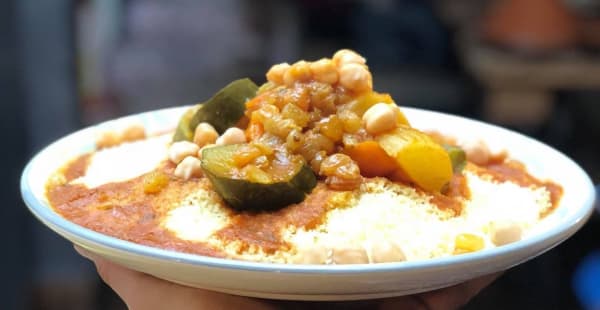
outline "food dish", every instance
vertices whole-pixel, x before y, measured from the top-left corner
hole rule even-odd
[[[259,87],[248,79],[239,79],[229,84],[204,103],[193,106],[182,115],[174,132],[147,136],[144,126],[129,125],[122,130],[101,133],[94,152],[70,160],[49,179],[46,197],[55,211],[74,223],[111,236],[141,244],[201,255],[263,262],[303,264],[348,264],[410,261],[450,256],[492,248],[527,238],[531,229],[558,205],[563,189],[553,181],[542,181],[530,176],[522,165],[505,154],[492,153],[482,141],[461,141],[441,133],[429,134],[414,128],[390,95],[374,91],[365,59],[350,50],[340,50],[330,59],[274,65],[267,73],[268,82]]]
[[[369,130],[369,120],[363,118],[367,131],[378,140],[380,146],[387,147],[396,145],[380,137],[387,135],[389,131],[406,130],[411,138],[419,134],[404,125],[408,125],[407,118],[415,129],[442,131],[446,136],[459,137],[468,141],[475,141],[489,137],[495,137],[488,145],[494,154],[506,149],[510,149],[510,156],[523,162],[531,173],[540,179],[557,180],[568,179],[569,183],[563,184],[564,194],[560,200],[550,197],[551,193],[547,192],[540,196],[528,190],[520,194],[511,189],[502,189],[497,186],[479,193],[475,186],[471,186],[470,190],[476,190],[472,197],[484,200],[497,199],[506,202],[501,196],[493,198],[498,193],[505,195],[519,194],[519,198],[509,201],[520,204],[528,200],[534,201],[529,205],[505,205],[503,209],[517,211],[521,209],[531,209],[537,219],[539,213],[548,213],[549,200],[555,201],[557,207],[537,224],[535,220],[527,225],[526,236],[523,240],[512,239],[510,244],[497,247],[485,245],[492,240],[497,244],[493,235],[487,239],[480,237],[483,243],[475,249],[480,251],[459,255],[454,255],[457,249],[464,250],[459,244],[458,238],[453,242],[445,242],[453,245],[450,249],[442,249],[439,255],[429,250],[419,252],[418,247],[403,239],[400,255],[378,259],[378,252],[365,246],[357,256],[354,251],[349,255],[335,255],[349,249],[330,248],[317,254],[334,253],[314,261],[306,261],[306,257],[315,257],[314,252],[300,256],[300,262],[293,257],[270,255],[274,253],[288,253],[276,249],[268,255],[260,251],[251,252],[237,248],[232,251],[209,252],[210,247],[200,247],[200,251],[195,252],[179,245],[187,242],[185,233],[177,228],[185,225],[180,224],[190,218],[190,213],[184,213],[181,217],[167,212],[167,218],[179,218],[179,220],[166,221],[167,230],[175,231],[179,239],[168,239],[167,243],[160,237],[165,231],[154,226],[144,232],[143,239],[134,239],[131,233],[147,226],[158,216],[160,220],[163,214],[154,212],[144,213],[150,203],[146,200],[139,204],[135,199],[131,202],[135,207],[136,212],[130,212],[120,204],[115,205],[111,197],[116,196],[135,196],[137,190],[143,187],[143,192],[152,195],[163,190],[171,193],[171,187],[159,186],[159,190],[155,192],[156,184],[162,184],[165,179],[159,172],[160,178],[154,177],[156,173],[150,174],[151,178],[144,177],[144,183],[139,185],[138,189],[134,187],[122,191],[117,187],[109,185],[110,191],[96,190],[89,192],[83,185],[84,191],[72,190],[83,186],[70,183],[79,182],[92,188],[109,181],[120,180],[127,182],[133,175],[127,173],[133,171],[135,176],[147,172],[144,167],[154,167],[153,160],[160,163],[167,151],[155,151],[168,145],[169,137],[152,138],[140,143],[135,142],[127,144],[125,153],[142,153],[147,155],[142,158],[137,158],[133,161],[121,161],[122,167],[108,170],[98,158],[103,158],[113,164],[120,164],[113,158],[123,155],[118,152],[119,147],[96,153],[88,166],[89,158],[81,157],[87,168],[83,174],[77,161],[64,173],[58,175],[53,173],[64,164],[64,159],[93,150],[95,135],[100,132],[134,122],[141,122],[144,128],[151,133],[170,131],[181,115],[187,115],[189,111],[193,111],[193,119],[198,115],[197,110],[210,111],[211,105],[207,103],[201,107],[169,109],[134,116],[109,122],[96,127],[83,130],[67,137],[53,144],[39,154],[33,159],[24,172],[22,180],[22,189],[25,200],[33,213],[48,226],[67,238],[89,250],[100,254],[134,269],[149,273],[175,282],[222,291],[252,296],[292,299],[313,299],[318,300],[374,298],[412,293],[448,285],[477,276],[504,269],[537,255],[555,245],[575,232],[583,223],[591,211],[594,194],[590,180],[577,165],[559,153],[550,148],[528,138],[506,130],[474,121],[433,112],[411,109],[402,109],[406,116],[401,111],[391,115],[400,125],[385,129],[381,135],[372,133],[380,130],[374,127]],[[312,192],[305,201],[311,200],[326,187],[333,187],[334,192],[360,192],[357,200],[363,201],[365,196],[370,203],[349,206],[345,205],[338,212],[341,216],[328,213],[327,218],[320,230],[326,229],[325,237],[334,235],[336,218],[343,223],[342,235],[349,233],[346,228],[348,219],[361,219],[360,223],[365,222],[365,215],[378,213],[372,207],[376,202],[385,201],[383,215],[375,216],[370,219],[366,218],[366,222],[373,222],[377,225],[363,225],[375,227],[359,231],[358,235],[385,231],[378,224],[386,217],[393,221],[404,219],[416,221],[415,217],[410,217],[411,212],[423,208],[427,209],[426,214],[441,208],[423,202],[412,208],[409,213],[396,218],[394,212],[399,206],[389,206],[393,203],[388,196],[382,197],[376,193],[364,194],[363,187],[373,188],[384,182],[387,189],[391,186],[386,179],[379,178],[360,180],[360,188],[355,186],[356,182],[339,174],[325,172],[318,183],[307,188],[301,187],[310,183],[311,172],[302,177],[302,182],[294,183],[305,168],[294,168],[295,155],[286,153],[276,158],[285,157],[285,162],[292,163],[286,171],[285,175],[291,175],[293,179],[279,179],[278,183],[267,182],[258,184],[242,179],[244,188],[250,188],[257,193],[268,189],[270,194],[261,197],[269,202],[268,206],[285,211],[287,204],[299,202],[298,207],[302,208],[304,195],[301,191]],[[432,201],[441,191],[454,192],[451,186],[449,190],[444,186],[453,178],[451,169],[456,167],[455,162],[450,160],[450,153],[434,145],[431,152],[442,156],[430,159],[425,166],[420,168],[427,170],[432,163],[436,163],[437,167],[426,175],[402,165],[404,176],[421,189],[417,194],[425,192]],[[260,204],[248,204],[248,199],[234,200],[248,193],[248,190],[240,191],[229,197],[227,190],[237,183],[233,182],[230,175],[221,172],[212,165],[204,165],[228,156],[226,152],[214,152],[214,150],[228,150],[227,147],[212,147],[201,152],[203,172],[207,174],[212,184],[223,199],[231,206],[237,208],[260,208]],[[224,256],[228,258],[267,261],[272,263],[255,263],[179,253],[131,243],[94,232],[76,225],[62,218],[49,207],[48,200],[52,202],[58,212],[77,222],[94,230],[112,235],[116,232],[123,231],[123,227],[130,227],[126,234],[115,235],[121,238],[152,246],[212,256]],[[86,207],[91,204],[112,214],[112,219],[120,225],[111,231],[101,212],[83,218],[83,222],[76,217],[69,217],[65,210],[71,202]],[[180,168],[180,164],[185,162],[182,157],[176,160],[172,157],[182,152],[172,152],[174,142],[168,152],[170,159],[178,165],[167,166],[166,171],[186,181],[194,179],[193,170]],[[364,239],[353,237],[346,239],[337,238],[333,244],[350,244],[358,238],[360,242],[367,243],[384,239],[380,234],[376,238]],[[175,137],[191,140],[190,130],[180,125],[190,121],[183,117],[177,128]],[[468,165],[465,169],[465,174],[472,174],[469,180],[470,186],[484,180],[478,180],[477,167]],[[281,184],[289,197],[271,198],[277,197],[278,191],[272,191],[272,184]],[[232,124],[222,124],[212,122],[222,135],[219,139],[224,137]],[[346,148],[344,154],[357,160],[361,170],[370,166],[361,162],[353,151]],[[169,181],[176,184],[176,194],[187,184],[193,184],[202,187],[200,183],[178,181]],[[338,155],[329,153],[328,157],[319,162],[321,169],[313,169],[314,173],[321,174],[328,158]],[[233,82],[237,86],[235,94],[243,93],[246,83]],[[326,266],[314,265],[284,265],[277,262],[320,264],[330,264]],[[446,160],[449,174],[439,174],[444,168],[437,164]],[[474,222],[467,218],[451,226],[455,227]],[[105,137],[103,140],[106,145],[113,145],[114,139]],[[392,159],[391,167],[395,168],[385,174],[395,174],[396,162]],[[404,186],[402,191],[404,196],[415,198],[414,191],[407,195]],[[292,235],[297,238],[304,227],[294,230]],[[323,237],[304,233],[312,241]],[[453,227],[442,239],[447,235],[454,237],[457,232]],[[51,179],[48,196],[45,195],[47,179]],[[424,221],[424,225],[437,223],[435,218]],[[244,212],[242,215],[254,220],[253,213]],[[469,202],[461,213],[470,214]],[[222,96],[227,97],[232,95],[222,91],[214,97]],[[133,137],[137,135],[135,130],[123,135]],[[222,183],[226,183],[225,192],[217,187]],[[301,250],[294,249],[291,254],[304,254]],[[397,147],[392,150],[384,149],[388,153],[396,154]],[[271,126],[274,132],[280,130],[282,126]],[[199,230],[192,227],[192,234],[198,235]],[[546,154],[545,158],[535,158],[540,153]],[[451,208],[450,213],[456,212],[460,217],[461,212]],[[269,209],[267,216],[278,213]],[[399,235],[398,230],[392,230],[390,234]],[[317,247],[309,243],[308,248],[312,250]],[[384,176],[370,170],[374,176]],[[524,213],[518,213],[517,218],[523,218]],[[240,113],[229,109],[228,114]],[[145,149],[147,145],[154,145],[155,148]],[[179,207],[169,211],[178,211],[184,208]],[[206,216],[198,220],[204,224]],[[485,226],[491,218],[484,218]],[[247,107],[252,105],[254,101],[250,99],[250,104],[246,103]],[[264,121],[265,128],[269,132],[268,124]],[[154,196],[164,200],[162,194]],[[252,128],[253,118],[247,128]],[[317,127],[322,132],[328,128]],[[240,175],[244,176],[245,170],[241,169]],[[66,177],[70,174],[76,175],[72,178]],[[352,262],[357,265],[343,265]],[[239,280],[244,278],[248,278],[247,282]],[[437,175],[435,179],[427,175]],[[419,157],[429,155],[420,153]],[[75,211],[81,213],[82,207]],[[433,143],[425,142],[428,147]],[[286,201],[290,197],[295,201]],[[282,206],[273,206],[281,202]],[[235,256],[241,252],[244,256]],[[276,81],[276,76],[269,80]],[[218,121],[227,120],[219,117]],[[399,165],[401,157],[397,156]],[[238,143],[232,146],[237,149]],[[353,170],[347,167],[344,171]],[[543,169],[550,166],[554,169]],[[385,160],[385,156],[377,158]],[[199,162],[197,158],[191,161]],[[309,161],[312,167],[314,161]],[[407,261],[399,263],[400,259]],[[348,216],[353,212],[355,216]],[[258,240],[264,242],[265,238]],[[365,263],[378,263],[370,265]],[[267,247],[261,246],[261,250]]]
[[[174,108],[135,115],[76,132],[54,143],[43,150],[32,159],[24,170],[21,183],[23,197],[31,212],[42,222],[60,235],[92,252],[129,267],[173,282],[225,292],[257,297],[304,300],[344,300],[374,298],[404,295],[438,288],[509,268],[532,258],[552,248],[576,232],[585,222],[592,211],[594,200],[594,188],[589,178],[577,164],[557,151],[530,138],[498,127],[467,119],[435,112],[406,108],[405,112],[417,128],[429,128],[434,125],[457,136],[477,138],[483,136],[498,137],[489,145],[493,149],[501,149],[511,146],[515,157],[527,164],[532,174],[542,177],[570,180],[564,186],[564,194],[560,205],[547,219],[546,225],[539,227],[538,233],[527,239],[494,249],[463,255],[422,261],[368,265],[347,265],[331,266],[268,264],[228,260],[199,256],[159,249],[124,241],[95,232],[69,222],[50,209],[44,197],[45,180],[59,167],[66,158],[89,151],[94,147],[92,141],[98,128],[110,128],[120,122],[140,122],[157,132],[169,129],[186,108]]]

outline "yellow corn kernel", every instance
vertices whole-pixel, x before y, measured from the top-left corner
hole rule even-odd
[[[169,177],[165,173],[158,171],[149,174],[145,176],[143,184],[143,189],[144,193],[150,194],[154,194],[160,192],[163,188],[167,186],[169,182]]]
[[[482,237],[473,234],[467,233],[458,234],[455,238],[455,254],[467,253],[472,252],[478,251],[484,248],[484,241]]]

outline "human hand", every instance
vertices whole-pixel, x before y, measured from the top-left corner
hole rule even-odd
[[[407,296],[397,297],[373,301],[334,303],[324,303],[320,304],[313,302],[290,302],[272,301],[231,295],[183,286],[128,269],[97,256],[76,246],[75,250],[83,256],[93,261],[102,280],[114,290],[131,310],[143,309],[148,310],[170,309],[183,310],[212,309],[276,309],[280,307],[299,309],[300,308],[317,308],[330,309],[336,306],[343,308],[351,307],[353,309],[391,309],[444,310],[457,309],[465,304],[497,278],[499,274],[493,274],[443,289]]]

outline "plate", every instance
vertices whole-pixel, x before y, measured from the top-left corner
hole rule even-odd
[[[144,246],[104,235],[69,222],[51,209],[44,196],[44,185],[50,174],[69,158],[94,149],[93,142],[99,131],[134,122],[143,123],[150,133],[173,129],[186,107],[181,107],[148,112],[114,120],[78,131],[55,142],[38,153],[25,167],[21,180],[22,196],[30,211],[44,224],[63,237],[89,251],[130,268],[170,281],[190,286],[234,294],[265,298],[296,300],[352,300],[390,297],[416,293],[448,286],[477,277],[507,269],[531,259],[551,249],[574,234],[588,219],[594,208],[595,190],[590,178],[575,162],[553,148],[521,134],[481,122],[436,112],[410,108],[403,109],[413,126],[420,129],[433,130],[462,139],[484,139],[492,151],[508,150],[511,157],[524,162],[530,173],[539,178],[553,180],[563,186],[564,194],[558,207],[534,228],[532,235],[521,241],[491,249],[463,255],[419,261],[392,263],[325,266],[317,265],[292,265],[249,262],[200,256]]]

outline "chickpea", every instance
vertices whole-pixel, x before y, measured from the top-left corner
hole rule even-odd
[[[483,165],[487,163],[490,159],[491,155],[490,156],[490,151],[486,144],[480,140],[475,141],[470,141],[465,143],[461,143],[461,146],[465,151],[467,159],[475,164],[479,165]]]
[[[345,88],[357,92],[361,92],[368,91],[372,89],[372,78],[371,74],[367,68],[363,65],[358,64],[354,63],[349,63],[341,66],[339,70],[339,83]]]
[[[131,124],[131,125],[124,129],[121,135],[121,140],[124,141],[132,141],[141,140],[145,138],[146,137],[146,133],[145,129],[143,125],[139,123],[134,123],[136,124]]]
[[[342,247],[333,249],[332,260],[334,264],[355,264],[368,263],[369,261],[366,251],[361,247],[349,247],[343,248]]]
[[[96,140],[95,144],[98,149],[101,149],[115,146],[119,144],[121,139],[120,135],[117,132],[113,131],[107,131],[101,133]]]
[[[332,60],[335,66],[340,67],[346,64],[350,64],[351,63],[355,64],[364,65],[366,64],[366,61],[364,57],[353,51],[348,49],[344,49],[337,51],[333,56]]]
[[[267,80],[271,82],[279,85],[283,84],[283,78],[285,73],[291,66],[287,63],[282,63],[274,65],[269,69],[269,70],[266,75]]]
[[[119,145],[126,142],[131,142],[139,140],[146,138],[146,133],[145,128],[142,123],[136,123],[138,122],[123,126],[119,126],[120,128],[113,130],[106,131],[101,133],[96,140],[96,147],[99,149],[111,147]]]
[[[384,103],[377,103],[369,108],[363,115],[363,121],[365,125],[365,129],[369,134],[376,135],[390,130],[396,128],[397,124],[397,116],[398,110],[392,105]]]
[[[219,136],[218,132],[217,132],[213,126],[208,123],[203,122],[198,125],[195,130],[194,138],[193,139],[194,143],[201,147],[205,145],[214,143]]]
[[[329,258],[330,250],[321,245],[314,246],[304,246],[299,248],[297,253],[292,259],[293,263],[300,264],[323,264],[327,262]]]
[[[333,84],[337,83],[338,79],[338,73],[336,67],[330,59],[323,58],[310,64],[310,69],[313,76],[314,80],[324,83]]]
[[[513,221],[505,220],[503,221],[496,221],[491,224],[491,239],[494,244],[498,246],[518,241],[522,238],[522,227],[517,223]]]
[[[236,127],[232,127],[228,129],[218,138],[217,137],[216,144],[219,145],[225,145],[236,144],[245,143],[246,141],[246,137],[244,131]]]
[[[397,243],[383,239],[381,240],[377,240],[371,244],[371,261],[375,263],[394,262],[398,262],[406,260],[405,254]]]
[[[287,70],[285,72],[283,76],[283,82],[287,87],[292,86],[297,81],[306,81],[310,79],[311,75],[310,66],[308,62],[302,60],[295,63]]]
[[[194,176],[198,177],[202,175],[201,165],[201,161],[197,158],[193,156],[187,156],[178,164],[174,172],[174,175],[185,180],[187,180]]]
[[[178,164],[185,158],[188,156],[195,156],[200,148],[194,143],[187,141],[179,141],[173,143],[170,147],[168,153],[169,158],[173,163]]]

